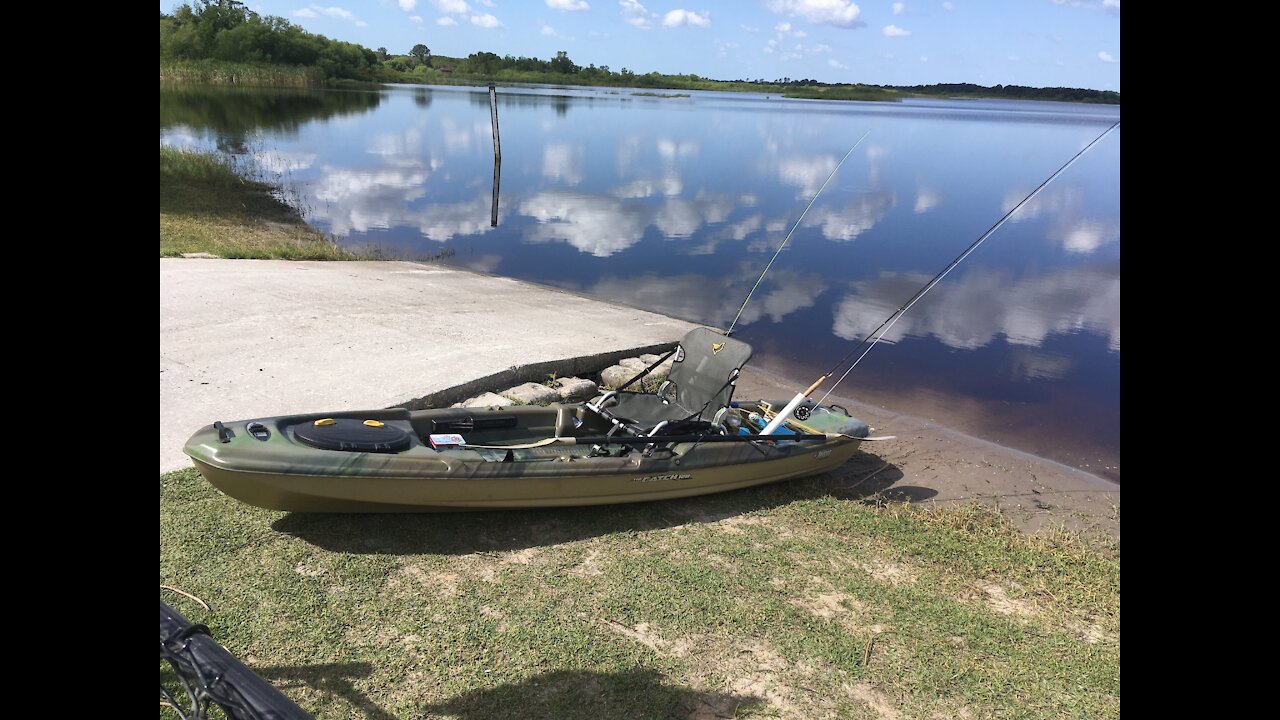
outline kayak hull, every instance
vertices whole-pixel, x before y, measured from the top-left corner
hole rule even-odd
[[[537,407],[429,410],[412,412],[401,409],[287,416],[206,426],[195,433],[184,449],[205,478],[225,494],[256,507],[293,512],[420,512],[574,506],[654,501],[716,493],[830,471],[848,462],[867,433],[865,424],[838,411],[822,409],[809,421],[828,434],[826,440],[787,441],[727,442],[672,442],[650,448],[608,445],[604,454],[585,445],[551,443],[550,447],[522,448],[530,439],[604,435],[589,412],[578,404]],[[299,440],[299,432],[327,419],[377,424],[409,436],[408,448],[393,452],[319,449]],[[465,434],[466,446],[438,449],[430,445],[431,430],[455,427],[461,422],[476,426]]]

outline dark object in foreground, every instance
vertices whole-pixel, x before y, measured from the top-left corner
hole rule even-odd
[[[161,700],[169,704],[184,718],[205,718],[212,704],[217,704],[232,720],[311,720],[312,716],[305,712],[269,683],[246,667],[210,636],[206,626],[193,624],[160,600],[160,658],[168,661],[187,692],[190,708],[186,709],[161,686]]]

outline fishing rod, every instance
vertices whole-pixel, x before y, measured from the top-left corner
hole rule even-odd
[[[887,317],[877,328],[865,337],[810,386],[791,400],[759,434],[771,435],[784,420],[862,347],[867,347],[822,397],[818,404],[824,402],[835,389],[905,313],[988,238],[998,230],[1013,215],[1120,124],[1119,119],[1086,145],[1007,212],[901,306]]]
[[[737,322],[770,268],[781,252],[787,245],[790,238],[813,205],[815,201],[838,171],[844,162],[869,134],[871,130],[869,128],[850,149],[835,167],[828,176],[794,224],[765,267],[744,300],[725,335],[731,336]]]

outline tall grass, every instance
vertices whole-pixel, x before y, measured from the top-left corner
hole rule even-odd
[[[209,84],[279,86],[319,86],[325,84],[324,72],[314,65],[309,67],[221,61],[209,59],[197,60],[160,60],[160,80],[164,82],[189,82]]]
[[[783,95],[790,98],[840,100],[871,101],[888,101],[895,102],[899,101],[904,97],[903,93],[896,90],[864,85],[839,85],[841,86],[821,87],[801,86],[784,88]]]

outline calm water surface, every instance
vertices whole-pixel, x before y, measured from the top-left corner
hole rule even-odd
[[[310,222],[353,247],[374,245],[395,256],[443,256],[443,262],[568,289],[726,328],[752,284],[806,204],[859,135],[872,130],[815,204],[745,311],[734,334],[757,348],[753,364],[809,384],[1057,167],[1119,117],[1119,107],[1000,101],[913,101],[896,104],[808,101],[749,94],[695,93],[690,98],[651,98],[618,89],[506,88],[498,95],[503,157],[496,227],[491,226],[494,169],[487,91],[482,88],[396,87],[366,91],[199,88],[160,88],[160,143],[222,150],[255,171],[283,182]],[[1018,214],[907,314],[838,389],[838,394],[912,413],[1118,480],[1120,448],[1120,133],[1118,128]]]

